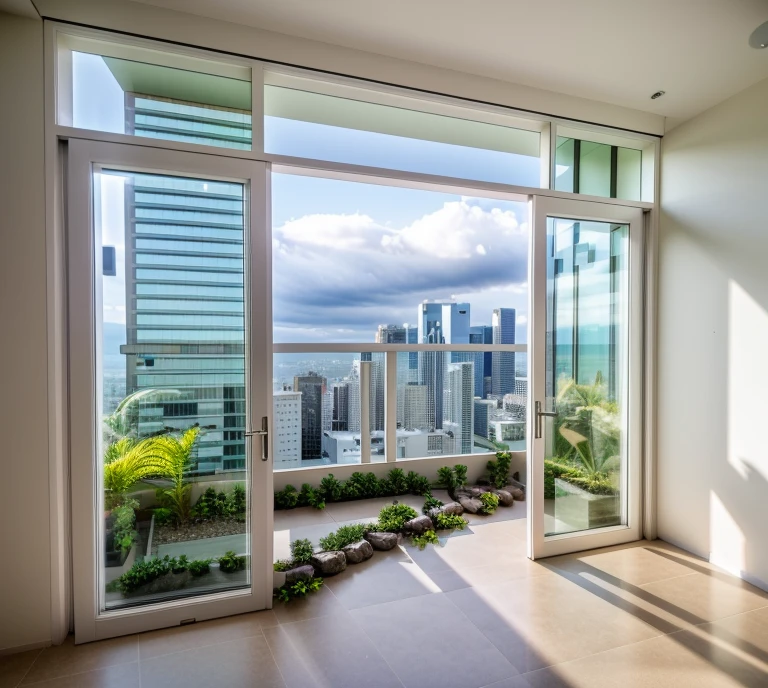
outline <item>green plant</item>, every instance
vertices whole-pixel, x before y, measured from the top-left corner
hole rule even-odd
[[[430,494],[430,482],[426,477],[419,474],[414,471],[409,471],[406,478],[408,487],[408,492],[417,496],[426,496]]]
[[[298,581],[292,584],[287,584],[278,589],[274,593],[274,597],[283,602],[287,603],[294,599],[306,597],[310,593],[318,591],[323,586],[323,578],[316,577],[306,581]]]
[[[362,499],[376,497],[382,495],[382,487],[378,478],[372,473],[354,472],[344,484],[345,495],[351,495],[346,498],[353,499]]]
[[[411,543],[415,546],[419,548],[419,550],[424,550],[428,544],[439,545],[439,540],[434,530],[428,530],[419,536],[413,536],[411,539]]]
[[[480,499],[483,504],[483,506],[480,512],[486,514],[493,514],[497,509],[499,505],[499,498],[497,495],[490,492],[485,492],[480,495]]]
[[[298,498],[298,493],[295,487],[289,484],[282,490],[274,493],[274,509],[291,509],[297,506]]]
[[[511,467],[511,461],[512,457],[510,452],[496,452],[496,460],[488,460],[487,467],[489,474],[489,480],[491,484],[498,489],[501,489],[509,483],[509,475]]]
[[[337,502],[342,500],[344,495],[344,486],[343,482],[336,479],[333,474],[330,474],[320,480],[319,490],[328,502]]]
[[[170,564],[171,572],[175,574],[180,574],[189,569],[189,562],[187,556],[182,554],[177,558],[170,558]]]
[[[299,565],[308,564],[314,553],[314,547],[312,543],[309,539],[296,539],[291,544],[291,551],[293,563]]]
[[[454,497],[456,490],[466,485],[467,479],[467,466],[463,465],[457,465],[453,467],[446,466],[438,468],[438,482],[441,486],[446,488],[450,495]]]
[[[123,438],[107,446],[104,456],[103,482],[105,493],[105,501],[108,509],[119,505],[125,500],[126,493],[138,482],[148,477],[162,475],[165,471],[166,463],[162,454],[162,449],[155,438],[149,438],[139,441],[129,438]]]
[[[370,531],[370,524],[354,524],[341,526],[338,530],[325,537],[320,539],[320,545],[323,551],[334,551],[339,550],[348,545],[359,541],[363,539],[365,533]]]
[[[409,491],[409,485],[405,474],[403,470],[398,468],[394,468],[387,473],[387,478],[382,481],[382,491],[389,495],[397,496],[407,494]]]
[[[378,527],[380,531],[397,532],[401,530],[406,522],[418,516],[417,512],[409,506],[404,504],[395,504],[384,507],[380,512],[378,522]]]
[[[317,491],[308,483],[304,483],[298,497],[298,506],[310,506],[317,509],[325,509],[325,500],[322,492]]]
[[[184,524],[189,520],[191,513],[190,495],[191,486],[187,481],[187,473],[191,465],[192,453],[200,431],[199,426],[193,426],[187,430],[179,437],[172,435],[166,435],[155,438],[160,453],[163,457],[163,476],[171,481],[172,486],[162,490],[162,505],[172,510],[177,523]]]
[[[171,573],[175,561],[167,556],[163,558],[144,559],[146,560],[136,562],[132,567],[117,579],[119,589],[125,593],[130,593],[164,575]]]
[[[114,518],[113,529],[114,549],[119,550],[125,553],[129,552],[138,536],[135,530],[135,511],[139,506],[138,501],[132,499],[124,501],[122,505],[115,507],[112,512]]]
[[[283,572],[289,570],[293,567],[293,562],[290,560],[279,560],[273,563],[273,570],[277,572]]]
[[[236,552],[230,550],[220,557],[218,559],[219,566],[220,570],[226,573],[232,573],[245,568],[246,562],[246,556],[237,556]]]
[[[228,517],[233,514],[232,502],[224,491],[217,492],[214,487],[208,487],[200,497],[192,509],[192,515],[203,519],[222,518]]]
[[[173,513],[170,508],[163,507],[159,507],[154,509],[153,514],[154,512],[155,524],[157,526],[161,526],[170,524],[173,520]]]
[[[463,530],[468,525],[468,521],[461,516],[443,513],[439,513],[436,517],[436,529],[450,529]]]
[[[237,516],[245,514],[247,506],[247,497],[245,487],[242,483],[236,483],[233,488],[229,496],[230,508],[231,513]]]
[[[422,513],[426,515],[431,509],[436,508],[443,506],[443,502],[429,494],[426,497],[424,504],[422,508]]]
[[[193,577],[199,577],[210,572],[210,565],[214,559],[209,558],[207,559],[196,560],[189,562],[188,569]]]

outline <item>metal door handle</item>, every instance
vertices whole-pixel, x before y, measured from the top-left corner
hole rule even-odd
[[[539,401],[535,401],[535,413],[536,417],[535,419],[536,423],[535,430],[535,438],[537,439],[542,437],[542,417],[557,417],[557,412],[542,411],[542,403]]]
[[[262,430],[251,430],[244,433],[245,437],[261,436],[262,442],[262,454],[261,458],[263,462],[268,460],[268,452],[269,442],[268,437],[269,433],[268,426],[268,417],[262,417]]]

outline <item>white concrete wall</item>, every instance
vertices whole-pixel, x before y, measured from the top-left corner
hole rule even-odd
[[[0,360],[3,368],[0,395],[0,417],[3,421],[0,461],[4,487],[0,501],[0,650],[47,644],[51,637],[51,578],[49,528],[49,500],[46,305],[46,269],[44,155],[43,27],[40,21],[0,13],[0,225]]]
[[[660,537],[699,554],[764,586],[768,583],[768,425],[768,95],[768,79],[713,108],[669,133],[662,142],[660,263],[658,340],[658,509]]]

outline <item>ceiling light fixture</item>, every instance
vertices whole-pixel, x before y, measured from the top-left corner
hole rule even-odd
[[[655,100],[665,95],[665,91],[664,90],[660,90],[651,95],[651,100]]]
[[[754,30],[749,39],[749,44],[752,48],[761,49],[768,47],[768,22],[765,22],[756,29]]]

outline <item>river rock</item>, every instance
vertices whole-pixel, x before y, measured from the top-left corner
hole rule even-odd
[[[478,513],[483,507],[483,502],[478,498],[462,497],[458,500],[460,504],[466,512],[473,514]]]
[[[508,489],[511,494],[516,501],[525,501],[525,492],[523,489],[516,487],[509,487]]]
[[[445,504],[441,507],[439,507],[439,511],[446,514],[453,515],[461,515],[464,510],[463,506],[458,502],[450,502]]]
[[[330,551],[328,552],[320,552],[313,555],[311,559],[311,563],[317,575],[324,576],[334,575],[346,569],[347,561],[344,552],[340,551]]]
[[[396,533],[384,532],[369,532],[364,535],[366,541],[370,543],[374,550],[385,551],[393,549],[397,545],[398,537]]]
[[[509,491],[505,489],[493,490],[493,493],[499,497],[499,501],[502,506],[512,506],[514,502],[514,498],[513,494]]]
[[[428,530],[433,530],[434,528],[431,517],[425,515],[420,515],[404,524],[404,529],[409,532],[417,534],[422,534]]]
[[[362,540],[345,546],[342,550],[346,558],[348,564],[356,564],[366,560],[373,556],[373,547],[367,540]]]
[[[290,569],[285,572],[285,582],[288,584],[294,583],[298,581],[304,581],[309,580],[314,577],[314,570],[313,566],[307,564]]]

